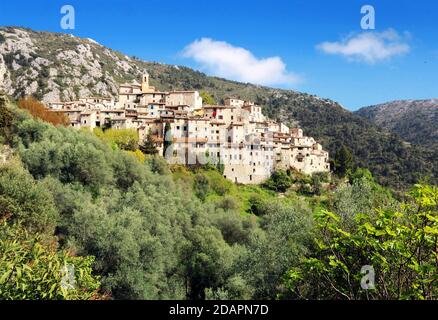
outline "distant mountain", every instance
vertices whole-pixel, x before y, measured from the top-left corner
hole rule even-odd
[[[0,90],[15,98],[25,95],[32,95],[44,101],[69,100],[91,95],[116,97],[119,83],[140,79],[145,69],[150,73],[152,84],[162,90],[179,89],[189,89],[204,90],[212,94],[220,103],[227,96],[234,96],[254,101],[263,107],[263,112],[272,118],[280,120],[291,125],[300,125],[308,135],[314,136],[333,155],[343,143],[351,149],[359,166],[369,168],[382,184],[398,188],[403,188],[416,182],[424,176],[430,176],[435,183],[437,181],[438,157],[432,150],[406,144],[398,135],[390,133],[367,120],[345,109],[336,102],[316,96],[289,90],[282,90],[210,77],[186,67],[141,61],[105,47],[90,39],[85,39],[63,34],[36,31],[13,27],[0,27]]]
[[[403,139],[411,143],[431,147],[438,148],[438,99],[431,99],[427,100],[409,100],[395,101],[378,105],[362,108],[356,112],[358,115],[370,120],[379,126],[387,130],[398,134]]]

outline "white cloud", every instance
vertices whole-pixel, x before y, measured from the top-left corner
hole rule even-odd
[[[399,35],[394,29],[389,29],[382,32],[365,32],[350,36],[338,42],[324,42],[318,45],[317,48],[328,54],[336,54],[344,56],[351,60],[366,62],[372,64],[379,62],[388,60],[395,56],[406,54],[410,51],[410,45],[406,42],[409,38],[409,34]]]
[[[239,81],[263,85],[289,85],[298,84],[300,77],[287,71],[286,66],[280,57],[271,57],[260,59],[256,57],[249,51],[243,48],[234,46],[226,42],[218,41],[208,38],[203,38],[190,43],[183,51],[183,56],[192,59],[198,63],[202,69],[216,76],[227,78]]]

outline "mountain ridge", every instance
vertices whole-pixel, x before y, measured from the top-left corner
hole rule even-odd
[[[0,88],[14,99],[31,94],[42,101],[65,100],[74,100],[80,97],[91,95],[116,97],[119,83],[127,82],[140,78],[146,68],[151,77],[151,84],[162,90],[191,89],[208,92],[220,103],[228,96],[234,96],[255,102],[263,107],[263,113],[273,119],[278,120],[291,126],[301,126],[307,134],[315,137],[330,153],[332,158],[341,145],[346,145],[354,155],[358,166],[369,168],[382,184],[401,189],[415,183],[423,177],[430,176],[432,181],[436,181],[438,162],[435,152],[414,145],[408,145],[396,134],[383,130],[366,119],[349,111],[336,102],[309,94],[291,90],[277,89],[213,77],[187,67],[170,65],[154,62],[146,62],[105,47],[91,39],[85,39],[59,33],[53,33],[13,27],[0,27]]]
[[[357,114],[369,120],[384,129],[396,133],[407,142],[428,147],[438,148],[438,129],[435,127],[438,122],[438,99],[433,99],[409,100],[396,100],[385,103],[362,108],[355,112]]]

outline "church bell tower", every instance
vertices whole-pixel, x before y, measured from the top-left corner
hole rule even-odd
[[[147,71],[143,74],[142,81],[142,92],[145,93],[149,91],[150,91],[149,82],[149,75]]]

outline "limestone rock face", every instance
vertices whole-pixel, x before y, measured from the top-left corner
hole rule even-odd
[[[24,95],[32,95],[47,103],[63,100],[74,100],[87,95],[92,95],[116,97],[119,82],[127,81],[139,77],[144,69],[143,63],[132,59],[102,46],[92,39],[83,39],[68,35],[34,31],[26,29],[11,27],[0,27],[0,90],[12,97],[17,98]]]

